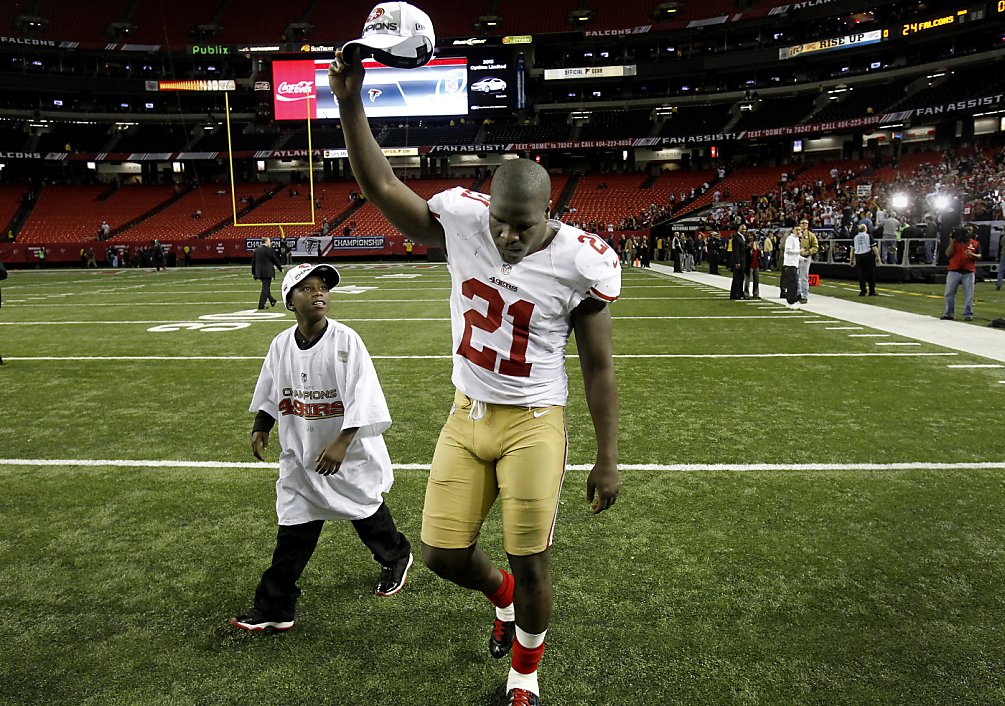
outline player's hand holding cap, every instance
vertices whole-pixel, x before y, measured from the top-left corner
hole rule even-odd
[[[380,63],[394,68],[409,69],[423,66],[431,60],[435,44],[435,37],[432,22],[425,12],[406,2],[385,2],[377,5],[371,12],[364,26],[361,38],[346,43],[342,48],[341,59],[347,63],[371,57]]]

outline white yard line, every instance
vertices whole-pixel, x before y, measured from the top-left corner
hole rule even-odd
[[[683,354],[615,354],[612,358],[619,359],[734,359],[757,358],[866,358],[889,357],[952,357],[958,354],[954,352],[897,353],[877,352],[811,352],[809,353],[765,353],[709,354],[705,353]],[[14,356],[4,359],[10,362],[21,361],[28,362],[51,361],[231,361],[247,360],[262,361],[264,356]],[[387,360],[450,360],[452,355],[371,355],[372,359]],[[578,354],[566,354],[568,359],[578,358]]]
[[[851,463],[751,464],[618,464],[621,471],[661,472],[717,472],[826,471],[908,471],[931,470],[1005,470],[1005,461],[985,462],[945,462]],[[213,469],[254,469],[275,470],[277,463],[212,461],[101,459],[0,459],[0,466],[25,467],[105,467],[180,469],[204,468]],[[393,464],[394,470],[430,470],[430,464]],[[565,467],[573,471],[590,471],[593,464],[570,464]]]

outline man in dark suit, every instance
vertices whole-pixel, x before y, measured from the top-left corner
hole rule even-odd
[[[260,246],[256,248],[253,254],[252,272],[254,278],[261,281],[261,291],[258,306],[258,310],[263,310],[267,301],[274,307],[277,300],[271,295],[271,284],[277,270],[282,272],[282,267],[277,255],[271,246],[271,241],[270,237],[264,237]]]
[[[745,299],[744,292],[744,273],[747,267],[746,246],[746,237],[747,225],[740,225],[736,233],[732,236],[729,257],[732,279],[730,294],[730,299]]]

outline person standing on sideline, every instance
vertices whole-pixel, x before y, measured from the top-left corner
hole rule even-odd
[[[896,218],[896,214],[892,211],[876,224],[882,229],[881,250],[881,254],[882,264],[894,265],[899,264],[898,249],[899,232],[901,227],[900,221]]]
[[[729,259],[732,278],[730,293],[730,299],[737,300],[744,300],[744,275],[746,267],[747,226],[741,224],[731,238],[729,249]]]
[[[744,298],[760,299],[759,292],[759,283],[760,261],[761,257],[760,248],[755,232],[747,232],[746,258],[746,268],[744,274]]]
[[[586,496],[595,514],[612,507],[619,493],[618,448],[618,393],[612,356],[610,303],[620,296],[621,271],[617,255],[601,238],[550,218],[550,177],[544,168],[529,159],[506,160],[494,173],[490,195],[456,187],[424,200],[397,178],[370,131],[360,94],[364,73],[361,62],[338,52],[329,72],[330,85],[338,102],[350,165],[367,199],[409,239],[445,251],[450,275],[454,400],[433,455],[423,510],[422,547],[424,561],[435,574],[465,588],[482,592],[496,609],[488,644],[491,656],[501,658],[512,652],[506,687],[508,704],[539,705],[538,670],[551,617],[553,597],[549,558],[566,461],[567,440],[565,414],[568,392],[564,349],[573,331],[597,445],[596,461],[586,481]],[[476,540],[495,500],[500,499],[504,546],[512,573],[497,568]]]
[[[156,271],[158,272],[166,268],[165,263],[165,254],[162,246],[159,240],[154,240],[151,245],[153,262]]]
[[[998,258],[999,256],[998,269],[996,283],[996,290],[1001,290],[1003,282],[1003,277],[1005,277],[1005,232],[999,237],[998,244]]]
[[[275,276],[276,271],[282,272],[282,266],[278,257],[271,245],[271,239],[267,236],[262,239],[261,243],[253,253],[252,272],[254,279],[261,281],[261,288],[258,309],[263,311],[267,300],[274,308],[277,300],[271,295],[271,283]]]
[[[708,255],[709,269],[709,273],[713,275],[718,275],[719,256],[721,248],[721,243],[720,232],[713,230],[706,240],[706,246]]]
[[[800,309],[798,286],[798,272],[801,256],[800,228],[796,227],[791,230],[784,243],[783,256],[783,263],[780,280],[780,286],[789,308]]]
[[[297,601],[302,592],[296,584],[314,552],[325,520],[348,520],[382,569],[374,593],[386,597],[400,592],[413,561],[409,540],[398,530],[383,497],[393,485],[393,469],[382,435],[392,422],[376,372],[364,343],[354,330],[326,316],[330,307],[329,291],[339,283],[339,272],[329,265],[304,263],[290,270],[283,279],[282,294],[286,307],[296,315],[297,325],[278,334],[270,345],[249,408],[256,413],[251,441],[252,454],[264,462],[271,429],[279,419],[280,456],[276,506],[279,526],[271,566],[264,572],[257,587],[252,609],[229,620],[232,626],[249,631],[285,631],[293,626]]]
[[[774,244],[773,239],[770,233],[766,233],[764,237],[763,246],[763,257],[764,259],[763,266],[764,271],[770,272],[773,264],[773,256]]]
[[[0,259],[0,281],[6,280],[8,276],[8,273],[2,259]],[[0,308],[2,308],[2,290],[0,290]],[[1,355],[0,358],[0,365],[3,365],[3,360]]]
[[[801,303],[807,303],[809,288],[809,274],[813,256],[818,252],[819,246],[816,235],[810,230],[808,220],[801,220],[800,225],[800,244],[801,242],[798,276],[799,298]]]
[[[925,264],[930,265],[935,264],[935,255],[939,239],[939,234],[938,227],[932,214],[926,214],[924,228],[924,252]]]
[[[976,263],[980,258],[980,247],[978,241],[971,237],[972,227],[954,229],[948,246],[944,252],[949,259],[945,292],[945,310],[941,320],[954,320],[955,299],[958,288],[962,283],[964,291],[964,321],[971,321],[973,317],[973,305]]]
[[[861,223],[857,228],[857,232],[852,241],[853,250],[850,262],[851,266],[858,271],[860,287],[859,296],[866,296],[868,283],[868,296],[876,296],[875,281],[876,264],[878,259],[877,245],[868,232],[867,227]]]

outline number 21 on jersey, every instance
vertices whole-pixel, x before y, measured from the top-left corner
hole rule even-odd
[[[487,312],[483,314],[473,309],[464,312],[465,328],[457,353],[476,365],[495,373],[497,361],[499,374],[516,377],[530,377],[532,364],[525,361],[529,338],[529,330],[534,304],[525,300],[517,300],[507,306],[500,292],[493,287],[473,277],[464,282],[461,290],[464,297],[471,300],[480,299],[487,304]],[[490,333],[495,332],[502,326],[504,314],[511,320],[513,335],[510,349],[505,358],[499,360],[499,352],[489,347],[477,348],[472,343],[474,328]]]

